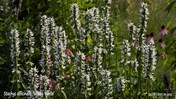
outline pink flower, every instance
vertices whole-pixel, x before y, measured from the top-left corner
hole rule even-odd
[[[149,39],[149,43],[153,45],[154,43],[154,34],[152,33],[150,33]]]
[[[49,58],[48,62],[48,66],[53,66],[53,60],[52,62]]]
[[[74,57],[74,55],[70,49],[66,48],[66,51],[67,55],[72,56],[70,57]]]
[[[154,34],[152,33],[149,34],[151,35],[147,34],[146,36],[146,40],[147,40],[149,44],[153,45],[154,43]]]
[[[161,39],[159,39],[159,43],[162,48],[165,48],[166,46],[163,40]]]
[[[164,36],[164,35],[168,34],[168,31],[164,25],[161,26],[160,35]]]
[[[50,79],[49,82],[49,89],[52,91],[54,87],[54,83],[53,79]]]
[[[93,60],[91,56],[87,56],[86,59],[91,62],[93,62]]]
[[[59,81],[56,85],[56,89],[59,90],[60,90],[60,85]]]

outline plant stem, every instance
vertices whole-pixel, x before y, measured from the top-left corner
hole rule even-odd
[[[137,59],[139,64],[138,71],[138,85],[137,92],[138,98],[136,99],[141,99],[142,88],[141,87],[142,82],[141,78],[142,68],[142,36],[144,28],[143,30],[143,23],[140,31],[139,42],[139,47],[140,47],[138,51],[137,52]],[[138,96],[139,91],[140,93]]]
[[[18,90],[19,92],[18,83],[18,56],[16,56],[15,59],[15,68],[16,66],[15,70],[16,68],[15,73],[15,77],[16,79],[15,78],[16,82],[16,99],[20,98],[17,96]]]
[[[131,64],[129,67],[129,89],[130,87],[129,93],[129,97],[131,97]]]

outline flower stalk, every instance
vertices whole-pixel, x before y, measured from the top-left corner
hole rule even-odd
[[[141,3],[140,15],[141,15],[140,21],[140,25],[139,28],[140,26],[139,37],[139,48],[137,50],[137,60],[139,64],[138,69],[138,81],[137,96],[138,94],[137,99],[140,99],[142,95],[142,91],[143,93],[142,88],[142,78],[141,73],[142,75],[142,68],[143,70],[142,65],[142,50],[143,44],[142,46],[143,42],[143,36],[146,31],[148,16],[149,12],[148,11],[147,4],[145,3]]]
[[[19,83],[21,83],[20,80],[21,76],[21,72],[19,68],[20,68],[19,59],[20,59],[19,54],[20,56],[20,45],[19,34],[18,30],[14,29],[13,28],[10,32],[10,42],[11,40],[10,45],[10,53],[11,59],[12,73],[13,77],[12,81],[12,85],[15,86],[15,92],[17,93],[19,90]],[[16,96],[16,99],[20,98],[17,96]]]

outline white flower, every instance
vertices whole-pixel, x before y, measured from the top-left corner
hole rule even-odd
[[[71,17],[73,17],[73,19],[71,20],[73,24],[72,28],[73,28],[77,31],[75,32],[79,31],[81,25],[79,19],[78,21],[79,17],[79,8],[77,4],[75,3],[71,5]]]
[[[34,48],[33,48],[35,43],[34,41],[34,35],[33,32],[30,29],[27,29],[25,33],[25,44],[24,45],[25,45],[25,50],[28,51],[25,53],[25,56],[29,57],[30,59],[32,55],[34,53]],[[30,54],[30,55],[29,54]],[[30,56],[30,57],[29,56]]]
[[[117,78],[115,85],[116,86],[115,89],[116,87],[117,92],[125,91],[126,85],[127,80],[124,79],[124,77],[121,77]]]
[[[141,23],[140,28],[142,25],[145,33],[146,31],[147,23],[149,12],[147,6],[147,4],[143,2],[142,4],[141,2],[141,7],[140,11],[141,15],[141,21],[140,19]]]
[[[145,45],[143,49],[143,59],[142,57],[143,63],[143,69],[144,77],[150,76],[148,77],[152,78],[152,81],[154,77],[152,75],[156,67],[155,68],[156,64],[156,60],[157,62],[156,55],[156,50],[154,46],[155,45]]]
[[[19,67],[20,65],[18,61],[20,60],[19,54],[20,56],[20,46],[19,33],[16,29],[12,29],[10,32],[10,54],[11,60],[12,64],[11,62],[12,70],[12,75],[15,75],[18,79],[21,73],[20,69],[19,71]],[[17,82],[19,82],[19,80],[13,79],[12,78],[12,83]]]
[[[130,58],[131,54],[131,47],[128,40],[124,40],[123,43],[123,45],[121,46],[122,60],[123,61],[128,59],[129,56]]]

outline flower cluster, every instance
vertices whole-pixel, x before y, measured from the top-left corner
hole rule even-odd
[[[58,31],[59,33],[59,28],[60,27],[56,26],[54,18],[52,18],[54,17],[50,18],[50,23],[51,37],[51,57],[53,57],[52,62],[53,60],[53,65],[57,67],[58,67],[59,63],[59,43],[58,38],[59,36]]]
[[[50,58],[51,57],[50,52],[51,47],[50,46],[50,38],[49,29],[49,25],[50,21],[49,23],[49,18],[45,15],[41,17],[41,33],[40,31],[41,38],[42,52],[41,53],[42,57],[40,62],[41,68],[42,66],[42,71],[40,72],[45,73],[46,73],[48,69],[47,70],[48,66],[47,68],[47,62]]]
[[[49,80],[50,73],[49,69],[48,62],[51,58],[50,49],[51,51],[50,41],[51,43],[50,34],[49,26],[50,24],[50,18],[49,18],[45,15],[44,14],[41,18],[41,23],[40,21],[41,27],[41,33],[40,31],[41,39],[41,45],[42,45],[41,49],[41,53],[42,57],[41,55],[40,65],[42,68],[41,72],[42,74],[40,76],[40,90],[41,92],[45,92],[50,89],[47,87],[50,85],[47,83]]]
[[[53,86],[54,82],[50,77],[54,75],[59,79],[55,82],[60,82],[60,80],[63,80],[64,73],[63,71],[66,67],[66,66],[70,64],[71,60],[70,57],[72,56],[73,58],[74,54],[67,48],[67,37],[65,32],[62,28],[57,26],[53,18],[48,17],[45,15],[41,17],[41,42],[42,46],[41,51],[42,49],[40,64],[42,68],[41,74],[40,76],[41,86],[40,84],[40,89],[45,92],[49,90],[52,90],[54,85]],[[57,68],[57,70],[52,70],[52,67]],[[63,86],[59,86],[57,87],[61,87]]]
[[[164,26],[166,25],[162,25],[161,27],[160,34],[162,36],[169,34],[168,33],[168,31],[166,27]]]
[[[137,28],[133,23],[129,23],[128,25],[129,35],[130,37],[129,42],[130,40],[132,44],[131,45],[137,49],[139,48],[139,34],[140,28]]]
[[[112,31],[110,30],[109,19],[110,14],[109,9],[110,9],[109,4],[110,4],[109,0],[106,3],[107,5],[103,12],[105,12],[103,18],[100,17],[100,13],[98,8],[93,7],[93,8],[86,11],[85,16],[85,21],[83,21],[84,26],[83,24],[82,26],[79,20],[79,8],[77,4],[72,4],[71,9],[71,15],[72,19],[71,21],[73,30],[75,31],[75,37],[76,41],[75,45],[77,49],[76,48],[75,64],[74,64],[76,68],[75,69],[77,74],[76,75],[76,82],[74,82],[78,85],[74,85],[72,86],[77,86],[81,85],[81,90],[82,96],[86,97],[91,95],[92,93],[92,89],[94,89],[94,85],[98,84],[99,81],[104,81],[102,80],[107,78],[102,75],[101,74],[100,76],[101,72],[105,71],[103,68],[103,53],[106,54],[111,54],[112,51],[114,39]],[[93,49],[93,53],[91,53],[93,55],[87,55],[87,50],[89,50]],[[109,90],[110,87],[106,87],[106,90]],[[90,78],[95,76],[95,79]],[[93,80],[94,81],[93,83],[89,82]],[[100,80],[99,76],[103,78]],[[109,97],[110,92],[107,96]],[[84,49],[86,48],[90,48],[90,49]],[[110,76],[109,74],[109,78],[110,80]],[[89,53],[91,52],[89,51],[88,52]],[[106,40],[103,39],[105,38]],[[87,59],[88,61],[85,60]]]
[[[39,78],[39,84],[40,82],[39,90],[40,92],[44,92],[45,94],[45,92],[49,91],[49,80],[50,82],[49,78],[45,75],[40,75]],[[41,86],[41,84],[42,84],[42,85]]]
[[[140,19],[141,17],[140,21],[141,23],[140,28],[142,28],[145,33],[146,31],[147,23],[149,12],[148,8],[147,7],[148,5],[147,4],[143,2],[142,4],[141,2],[141,6],[140,13],[141,16]]]
[[[38,70],[35,66],[34,68],[31,67],[29,71],[29,88],[28,89],[35,93],[37,90],[38,92],[39,84],[39,79]]]
[[[84,94],[86,98],[88,95],[92,95],[91,94],[92,87],[91,89],[90,75],[89,77],[90,74],[87,73],[87,72],[89,68],[87,68],[87,64],[85,63],[86,57],[84,54],[85,53],[80,53],[81,61],[81,71],[80,69],[81,75],[81,86],[82,84],[81,90],[82,94]]]
[[[72,22],[72,28],[76,30],[74,31],[77,33],[80,31],[81,25],[79,19],[79,6],[76,4],[72,4],[71,7],[71,16],[69,17],[72,17],[71,24]],[[76,33],[76,38],[79,38],[78,33],[77,35]]]
[[[28,28],[25,34],[25,44],[24,44],[26,49],[24,49],[28,52],[25,53],[26,58],[27,57],[32,54],[34,53],[34,48],[33,48],[35,43],[34,39],[35,41],[34,37],[34,33],[29,29]]]
[[[82,28],[79,18],[79,6],[76,4],[72,4],[71,7],[71,16],[69,16],[73,19],[71,21],[72,27],[73,31],[74,29],[75,35],[75,43],[77,43],[75,47],[76,47],[77,51],[76,54],[77,56],[79,51],[82,52],[85,48],[85,41],[86,37],[85,30],[86,29]]]
[[[79,92],[83,95],[81,96],[87,96],[86,85],[86,66],[85,61],[86,57],[83,52],[82,52],[85,45],[84,40],[85,42],[85,31],[81,26],[81,24],[79,18],[79,8],[77,4],[72,4],[71,7],[71,16],[72,20],[71,18],[72,29],[74,30],[75,34],[75,45],[76,49],[75,64],[74,63],[75,67],[75,71],[77,74],[75,75],[75,79],[76,79],[72,86],[75,86],[73,87],[74,89],[74,90],[81,91]],[[75,88],[74,87],[75,87],[79,86],[80,86],[80,89]]]
[[[118,78],[117,78],[115,83],[114,84],[116,91],[117,92],[119,93],[120,92],[125,90],[126,86],[127,80],[124,79],[124,77],[120,77]]]
[[[11,55],[12,64],[13,62],[12,66],[16,65],[15,64],[15,61],[19,61],[15,59],[17,58],[15,57],[19,57],[20,53],[20,46],[19,33],[16,29],[12,29],[14,30],[11,30],[10,35],[11,47],[10,51],[11,49],[10,57]]]
[[[161,39],[159,39],[159,43],[161,47],[161,48],[165,48],[166,47],[165,42]]]
[[[94,36],[93,41],[93,45],[94,53],[92,55],[93,62],[93,66],[92,71],[93,69],[93,74],[95,75],[96,79],[96,84],[100,85],[99,84],[100,81],[102,88],[103,86],[103,90],[98,93],[101,95],[103,95],[104,98],[112,98],[111,96],[113,92],[112,84],[112,80],[110,76],[111,72],[107,70],[104,69],[103,64],[103,53],[106,54],[108,49],[105,48],[108,46],[109,46],[110,50],[108,51],[111,51],[114,45],[113,44],[113,36],[109,26],[109,12],[102,18],[100,18],[99,12],[98,8],[93,8],[89,11],[91,14],[92,26],[91,28]],[[106,43],[110,45],[104,46],[103,45],[103,37],[105,37],[107,42]],[[101,78],[101,80],[98,79],[99,75]],[[105,34],[102,30],[106,31]],[[102,26],[100,25],[104,25],[104,27]],[[109,5],[109,2],[108,3]],[[104,20],[105,19],[107,20]],[[109,53],[110,55],[110,52]]]
[[[128,26],[129,34],[131,41],[133,41],[137,40],[138,34],[136,33],[139,33],[139,28],[138,28],[133,24],[135,23],[129,23]]]
[[[33,63],[31,60],[34,53],[34,43],[35,45],[34,33],[29,29],[27,29],[25,33],[25,44],[24,42],[25,50],[25,54],[24,54],[26,61],[25,59],[26,65],[26,67],[33,67],[34,64]]]
[[[161,37],[159,40],[159,44],[163,51],[161,52],[161,56],[165,58],[167,57],[167,55],[165,51],[164,50],[166,46],[166,45],[163,39],[164,39],[165,35],[169,34],[168,33],[168,31],[165,25],[162,25],[159,33]]]
[[[141,4],[140,15],[140,24],[138,27],[131,23],[128,24],[129,36],[129,40],[124,40],[121,48],[122,58],[121,63],[126,66],[129,65],[129,66],[126,71],[125,69],[124,75],[129,75],[125,79],[129,80],[129,84],[133,84],[136,85],[136,84],[140,85],[143,79],[150,79],[154,81],[155,79],[154,75],[153,75],[156,68],[156,62],[157,60],[156,55],[156,51],[154,39],[154,33],[147,34],[145,37],[145,33],[147,32],[146,27],[147,29],[147,22],[149,13],[148,10],[146,2]],[[119,82],[117,85],[119,86],[123,81],[121,83],[121,79],[118,79],[118,83]],[[123,87],[121,86],[122,87],[118,87],[118,90],[122,91]],[[130,85],[130,89],[129,92],[132,92],[131,87],[135,87]],[[138,86],[138,90],[140,90],[143,88],[140,86]],[[148,85],[148,82],[147,82],[143,85]]]
[[[15,78],[13,80],[12,78],[12,83],[19,83],[19,79],[21,71],[19,69],[20,64],[19,63],[20,57],[19,59],[20,51],[20,46],[19,33],[16,29],[12,29],[10,32],[10,42],[11,40],[10,45],[10,53],[11,59],[12,73],[13,74]]]
[[[126,65],[126,61],[129,59],[127,58],[131,56],[131,48],[130,44],[128,40],[124,40],[122,45],[121,48],[122,57],[121,60],[122,58],[121,63],[125,63]]]
[[[103,89],[104,90],[100,91],[100,95],[101,95],[105,94],[104,98],[112,99],[110,98],[112,98],[113,90],[112,78],[110,77],[111,73],[110,71],[106,70],[102,70],[100,71],[101,79],[102,79],[100,83],[103,88]]]
[[[70,58],[71,57],[66,54],[68,50],[67,47],[67,39],[66,32],[61,28],[63,27],[59,27],[59,32],[58,36],[59,34],[58,39],[59,37],[58,41],[59,51],[60,58],[59,61],[61,62],[59,62],[62,68],[66,68],[64,67],[71,62]]]
[[[145,37],[144,34],[146,31],[148,17],[149,13],[148,11],[147,4],[143,3],[141,5],[141,11],[140,9],[141,17],[141,26],[140,24],[141,31],[142,35],[141,33],[141,39],[139,40],[143,40],[138,42],[142,42],[140,46],[141,48],[139,49],[141,53],[139,54],[143,55],[139,58],[140,65],[142,66],[141,69],[142,67],[142,71],[144,78],[149,78],[154,81],[155,79],[153,75],[156,67],[155,68],[156,64],[156,49],[154,43],[155,43],[154,40],[154,33],[147,34]],[[147,44],[146,42],[147,40]],[[141,62],[140,60],[141,58]]]
[[[150,45],[154,45],[155,41],[154,40],[154,33],[153,32],[151,33],[146,35],[146,39],[147,41]]]
[[[110,23],[110,18],[109,20],[110,16],[110,6],[111,0],[105,0],[105,3],[106,7],[104,9],[104,15],[102,19],[102,30],[104,34],[105,32],[106,45],[105,49],[107,50],[105,52],[107,51],[111,54],[113,54],[112,51],[114,47],[114,36],[112,30],[111,32]],[[106,54],[108,53],[106,53],[104,53]]]
[[[105,16],[107,20],[109,20],[110,14],[110,8],[111,0],[104,0],[105,5],[105,9],[104,16]]]
[[[156,51],[155,46],[151,45],[146,45],[143,50],[143,60],[142,58],[143,64],[142,63],[143,67],[143,72],[145,79],[147,77],[151,79],[151,80],[155,80],[155,78],[153,76],[154,72],[156,68],[155,65],[156,67],[156,60],[157,62],[156,55]]]

